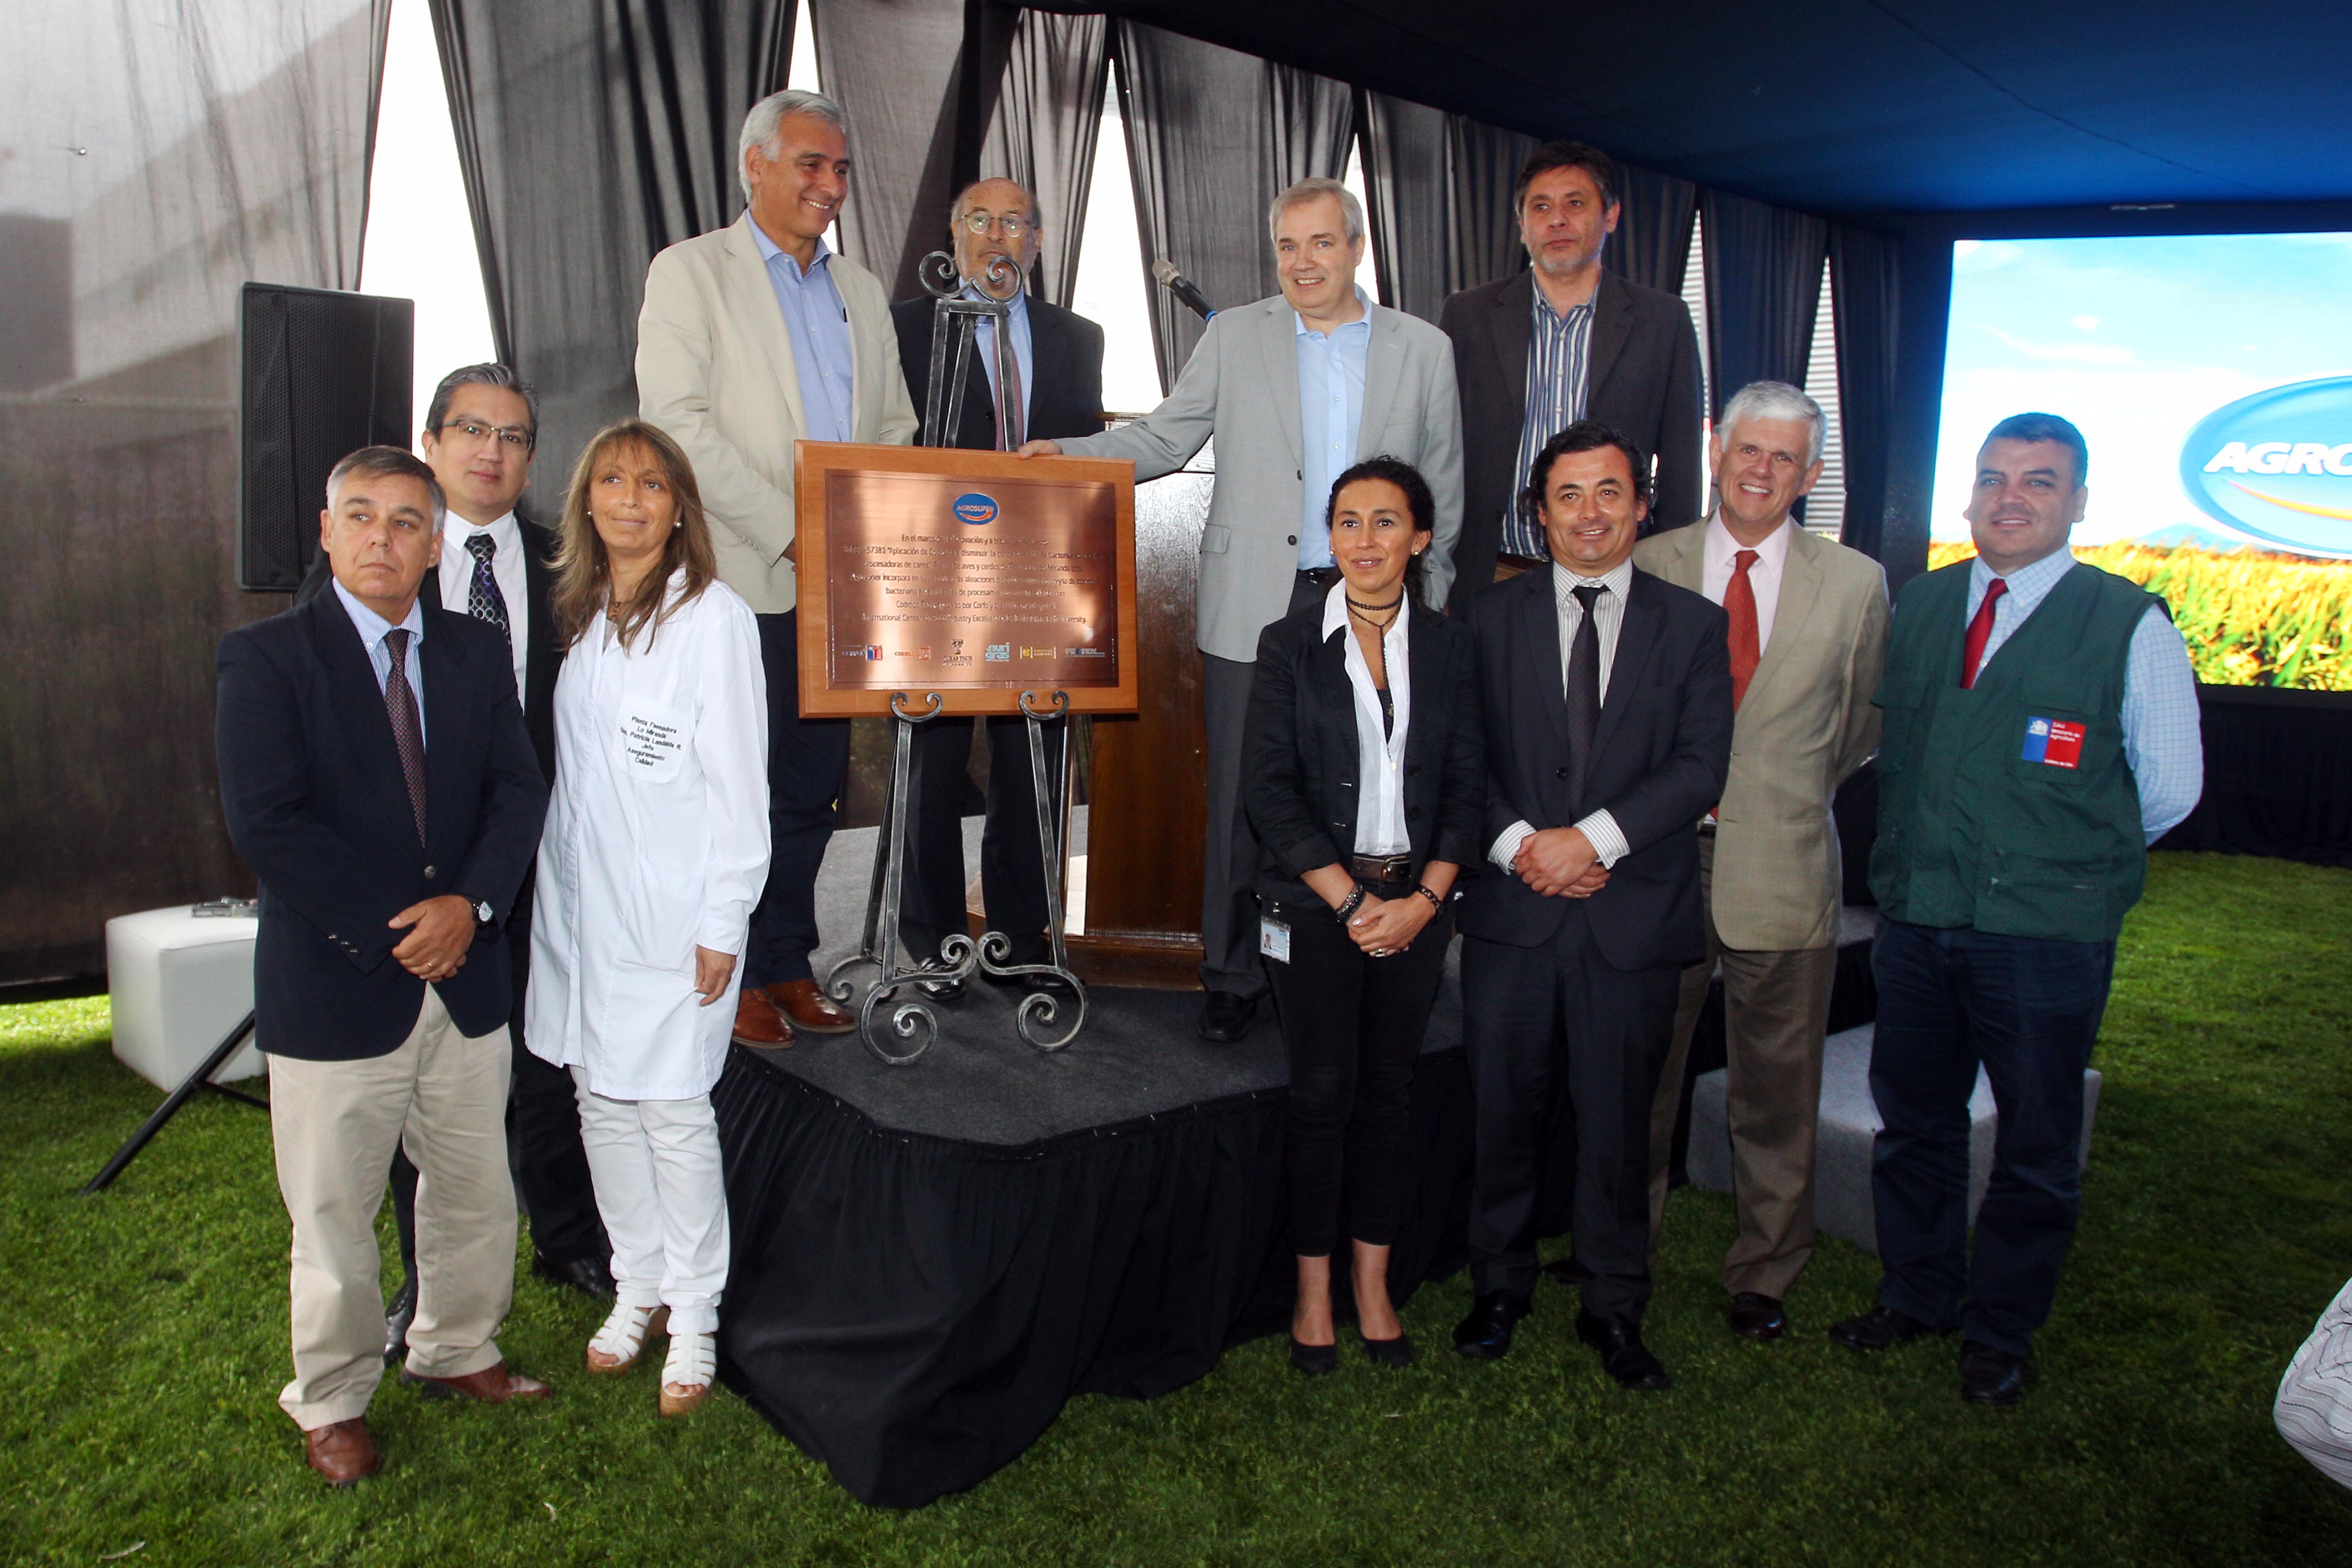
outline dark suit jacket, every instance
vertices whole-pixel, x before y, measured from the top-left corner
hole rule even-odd
[[[478,935],[464,967],[436,988],[459,1030],[477,1037],[507,1023],[513,1002],[507,942],[493,940],[536,853],[549,793],[525,730],[506,646],[494,630],[465,616],[428,607],[420,655],[426,748],[427,833],[420,845],[383,699],[358,632],[338,596],[329,592],[284,614],[230,632],[219,645],[216,741],[223,805],[232,841],[262,884],[255,976],[257,1041],[267,1052],[313,1060],[359,1059],[392,1052],[415,1026],[425,985],[389,956],[405,934],[386,924],[400,910],[428,897],[453,893],[490,903],[499,917]]]
[[[1097,434],[1101,430],[1101,368],[1104,351],[1104,331],[1091,321],[1032,296],[1027,303],[1034,363],[1026,434],[1029,438],[1058,440]],[[904,374],[919,420],[925,416],[934,320],[933,302],[929,297],[890,306]],[[994,450],[997,434],[992,400],[976,334],[966,375],[966,391],[960,426],[951,441],[942,441],[928,428],[916,437],[920,444]]]
[[[1358,826],[1360,754],[1353,692],[1345,667],[1345,630],[1323,637],[1320,600],[1265,627],[1261,636],[1244,740],[1245,809],[1262,848],[1259,889],[1268,898],[1305,900],[1316,897],[1300,879],[1306,872],[1351,858]],[[1474,875],[1480,860],[1486,789],[1475,648],[1470,633],[1455,619],[1416,612],[1409,628],[1411,689],[1403,794],[1413,877],[1431,860],[1450,861]]]
[[[1701,448],[1702,386],[1696,336],[1682,299],[1603,272],[1598,288],[1589,350],[1587,417],[1612,425],[1656,460],[1656,485],[1646,532],[1682,526],[1701,516],[1706,483]],[[1508,279],[1461,291],[1445,300],[1439,323],[1454,342],[1464,426],[1465,510],[1450,606],[1457,616],[1493,577],[1503,508],[1528,479],[1517,469],[1534,287],[1531,272],[1523,269]]]
[[[1636,569],[1633,575],[1582,798],[1573,798],[1554,574],[1535,571],[1494,587],[1473,606],[1467,622],[1478,650],[1489,784],[1481,851],[1517,820],[1542,829],[1571,826],[1597,809],[1610,811],[1631,847],[1591,901],[1591,929],[1601,953],[1614,968],[1628,971],[1693,963],[1705,954],[1696,825],[1721,796],[1728,768],[1733,723],[1726,615],[1705,597]],[[1465,934],[1523,948],[1550,941],[1563,916],[1566,900],[1538,896],[1520,879],[1497,872],[1474,883],[1461,909]]]
[[[516,519],[524,544],[525,585],[528,603],[526,663],[522,707],[524,719],[544,776],[551,781],[555,768],[553,705],[555,688],[564,653],[549,606],[559,541],[554,532],[517,513]],[[305,604],[324,591],[331,577],[329,563],[322,551],[295,594],[296,605]],[[441,608],[437,558],[421,584],[420,598],[428,608]]]

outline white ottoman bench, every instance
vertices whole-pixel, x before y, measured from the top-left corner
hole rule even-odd
[[[1876,1252],[1871,1176],[1874,1140],[1882,1125],[1867,1079],[1874,1026],[1866,1025],[1831,1037],[1825,1045],[1816,1161],[1815,1199],[1817,1228]],[[1734,1188],[1726,1071],[1719,1069],[1699,1077],[1693,1086],[1687,1169],[1693,1185],[1727,1194]],[[1969,1215],[1972,1223],[1986,1193],[1992,1163],[1996,1120],[1992,1091],[1981,1068],[1969,1105],[1971,1123]],[[2094,1068],[2084,1072],[2084,1106],[2079,1161],[2085,1163],[2103,1078]]]
[[[133,1071],[167,1091],[178,1087],[253,1006],[253,953],[258,921],[251,916],[196,916],[186,904],[112,918],[106,926],[113,1054]],[[265,1070],[260,1055],[249,1040],[214,1078],[215,1082],[251,1078]]]

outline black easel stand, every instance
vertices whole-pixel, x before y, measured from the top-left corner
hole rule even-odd
[[[89,1195],[106,1188],[198,1089],[205,1089],[268,1110],[268,1101],[211,1081],[212,1075],[221,1069],[255,1028],[255,1015],[249,1010],[226,1036],[114,1154],[103,1169],[79,1190],[79,1195]]]

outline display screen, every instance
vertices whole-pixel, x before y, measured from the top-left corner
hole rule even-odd
[[[2089,447],[2089,501],[2071,542],[2077,557],[2140,583],[2168,600],[2201,682],[2352,691],[2352,233],[1958,241],[1956,247],[1929,563],[1937,567],[1974,553],[1965,516],[1977,452],[1993,424],[2021,411],[2060,414],[2081,428]]]

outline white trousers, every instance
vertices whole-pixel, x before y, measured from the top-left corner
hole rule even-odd
[[[502,1360],[493,1336],[510,1307],[518,1217],[503,1127],[512,1056],[506,1026],[469,1039],[457,1030],[437,994],[428,985],[415,1026],[399,1047],[385,1056],[352,1061],[311,1061],[268,1054],[272,1129],[278,1180],[292,1226],[290,1287],[294,1373],[278,1403],[305,1431],[364,1415],[383,1372],[384,1311],[374,1222],[395,1147],[404,1148],[420,1174],[416,1198],[418,1305],[408,1337],[407,1370],[421,1375],[457,1378]]]
[[[730,1258],[730,1238],[719,1143],[709,1098],[623,1100],[593,1093],[584,1067],[572,1068],[583,1136],[599,1212],[614,1248],[611,1269],[622,1304],[669,1307],[671,1333],[714,1332]]]

